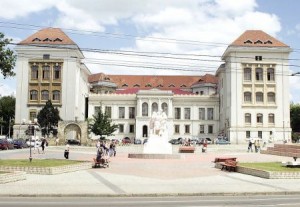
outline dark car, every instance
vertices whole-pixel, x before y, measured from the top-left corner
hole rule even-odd
[[[29,147],[25,140],[21,139],[15,139],[17,140],[13,140],[13,142],[14,148],[18,149],[27,148]]]
[[[134,142],[134,144],[142,144],[142,141],[139,139],[135,139]]]
[[[122,144],[131,144],[131,139],[128,137],[126,137],[122,139]]]
[[[5,139],[1,139],[0,142],[0,149],[4,150],[13,149],[14,149],[14,147],[13,143],[12,143]]]
[[[67,139],[66,142],[66,144],[73,145],[79,145],[77,146],[81,145],[80,141],[76,139]]]
[[[148,140],[146,137],[143,141],[143,144],[145,144],[149,141]]]
[[[168,142],[175,145],[182,144],[183,143],[183,139],[181,138],[177,138],[179,139],[172,139]]]

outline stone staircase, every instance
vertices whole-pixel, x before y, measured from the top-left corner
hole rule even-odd
[[[274,147],[267,147],[267,149],[265,150],[261,150],[261,154],[267,154],[276,155],[280,156],[293,157],[296,162],[296,159],[300,157],[300,144],[274,144]]]

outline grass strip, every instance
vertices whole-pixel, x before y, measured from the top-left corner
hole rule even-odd
[[[7,160],[0,160],[0,166],[10,166],[29,167],[55,167],[67,165],[76,164],[80,163],[83,161],[68,160],[50,159],[33,159],[31,163],[29,160],[30,159],[11,159]]]
[[[240,163],[237,165],[244,167],[250,168],[267,171],[285,172],[300,172],[300,168],[294,167],[293,168],[291,167],[282,166],[282,163],[280,162],[258,162],[256,163]]]

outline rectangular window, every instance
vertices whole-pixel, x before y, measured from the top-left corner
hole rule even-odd
[[[50,58],[50,54],[43,54],[43,59],[49,60]]]
[[[190,134],[190,125],[185,125],[185,134]]]
[[[119,133],[124,133],[124,124],[119,124],[118,130],[119,128]]]
[[[135,119],[135,107],[129,107],[129,118],[131,119]]]
[[[262,61],[262,56],[255,56],[255,60],[258,61]]]
[[[37,65],[33,65],[31,68],[31,79],[35,80],[38,79],[38,66]]]
[[[204,134],[204,125],[200,125],[200,129],[199,133],[202,134]]]
[[[135,129],[134,131],[135,128],[133,124],[129,125],[129,133],[134,133]]]
[[[181,108],[175,108],[175,119],[181,119]]]
[[[119,107],[119,118],[121,119],[125,119],[125,107]]]
[[[55,66],[54,67],[54,79],[57,79],[55,80],[60,79],[60,75],[61,71],[60,73],[61,69],[61,66],[59,65]]]
[[[37,112],[35,111],[30,111],[29,117],[31,117],[29,119],[33,122],[36,117],[37,119]]]
[[[250,138],[250,131],[246,131],[246,138]]]
[[[111,106],[106,106],[105,109],[105,114],[110,118],[111,118],[112,108]]]
[[[191,109],[189,108],[184,108],[184,115],[185,119],[186,119],[190,120],[191,116],[190,118],[191,113]]]
[[[213,112],[213,108],[208,108],[207,111],[207,119],[209,120],[213,120],[213,116],[214,116]]]
[[[205,120],[205,108],[199,108],[199,120]]]
[[[97,106],[95,106],[94,109],[94,113],[95,115],[99,113],[101,109],[101,107]]]
[[[258,137],[261,138],[262,138],[262,131],[258,131]]]
[[[45,79],[49,79],[50,77],[50,66],[46,65],[42,67],[43,71],[42,72],[42,78]]]
[[[259,81],[263,81],[263,69],[261,68],[256,68],[256,80]]]
[[[213,132],[213,125],[208,125],[208,134],[212,134]]]
[[[251,81],[251,68],[245,68],[244,71],[244,81]]]
[[[174,129],[175,134],[179,134],[180,132],[180,125],[176,125],[175,124]]]

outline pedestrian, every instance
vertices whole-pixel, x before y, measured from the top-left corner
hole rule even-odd
[[[37,150],[40,155],[39,147],[39,143],[38,140],[34,140],[34,155],[36,150]]]
[[[203,153],[207,151],[207,146],[208,146],[206,138],[203,143],[202,150]]]
[[[47,139],[43,138],[41,144],[42,152],[44,155],[45,151],[44,151],[46,144],[46,140]]]
[[[254,144],[255,146],[255,152],[257,153],[260,149],[260,144],[259,140],[256,140]]]
[[[57,137],[55,141],[56,146],[58,146],[59,142],[59,138]]]
[[[69,144],[67,144],[64,152],[64,157],[67,159],[69,159],[69,147],[70,149]]]
[[[114,156],[115,158],[116,154],[116,148],[114,140],[113,143],[112,141],[109,147],[109,153],[110,157]]]
[[[251,152],[253,152],[252,146],[253,140],[254,139],[249,139],[248,148],[248,153],[251,149]]]

